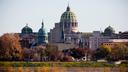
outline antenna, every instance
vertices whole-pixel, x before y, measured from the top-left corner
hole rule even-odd
[[[68,8],[69,6],[69,0],[68,1]]]
[[[42,18],[42,29],[44,27],[44,23]]]

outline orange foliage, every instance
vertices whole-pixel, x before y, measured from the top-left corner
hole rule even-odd
[[[8,59],[6,60],[10,59],[9,60],[13,58],[18,58],[19,60],[22,56],[21,52],[22,54],[22,48],[21,48],[18,35],[14,34],[7,34],[9,33],[5,34],[4,35],[0,37],[0,59]]]

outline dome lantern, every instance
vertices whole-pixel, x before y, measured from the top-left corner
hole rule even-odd
[[[70,11],[70,7],[68,6],[66,11]]]

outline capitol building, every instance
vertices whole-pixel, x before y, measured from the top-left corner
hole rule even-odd
[[[55,27],[54,28],[50,30],[49,35],[49,42],[52,43],[72,43],[77,44],[80,40],[81,36],[79,31],[78,28],[78,23],[76,17],[76,16],[71,10],[69,6],[68,6],[65,12],[61,15],[60,22],[56,23],[55,22]]]
[[[68,48],[70,47],[71,48],[78,46],[79,46],[79,42],[81,41],[81,34],[78,29],[78,24],[75,13],[72,12],[69,6],[67,6],[66,10],[61,16],[60,22],[56,23],[55,22],[55,27],[52,29],[51,29],[49,33],[46,32],[44,26],[45,25],[42,20],[42,26],[39,30],[38,32],[33,32],[32,28],[29,27],[27,23],[26,26],[22,28],[20,35],[21,39],[21,43],[23,47],[31,47],[29,48],[39,45],[45,45],[49,43],[50,44],[54,44],[58,46],[61,45],[59,49]]]
[[[127,42],[128,44],[128,32],[120,32],[119,34],[115,33],[115,30],[110,26],[107,27],[104,31],[105,32],[99,31],[94,31],[89,33],[85,32],[79,32],[78,25],[79,27],[79,24],[76,17],[75,13],[71,11],[70,7],[68,6],[70,5],[68,5],[65,12],[63,12],[60,18],[60,22],[55,23],[55,25],[53,29],[50,29],[50,32],[47,33],[45,29],[45,22],[44,24],[42,20],[42,25],[39,29],[38,32],[33,32],[32,28],[29,27],[27,23],[26,26],[22,28],[21,33],[19,33],[21,40],[20,39],[22,47],[33,48],[36,46],[42,45],[40,46],[46,46],[48,44],[56,45],[58,48],[58,50],[60,50],[72,48],[89,48],[93,50],[97,49],[100,45],[104,44],[105,45],[109,45],[113,46],[116,43],[122,43]]]

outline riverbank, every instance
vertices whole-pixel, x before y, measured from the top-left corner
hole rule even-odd
[[[0,63],[0,67],[128,67],[128,64],[121,64],[117,65],[109,63],[95,62],[3,62],[1,61]]]
[[[0,67],[0,72],[127,72],[128,70],[128,68],[126,67]]]

